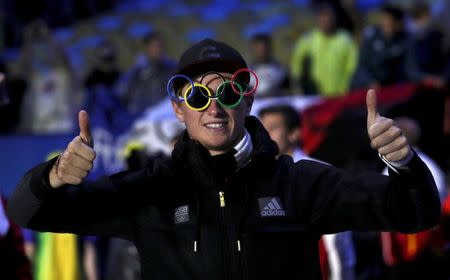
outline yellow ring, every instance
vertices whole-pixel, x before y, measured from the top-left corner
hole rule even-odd
[[[185,91],[183,95],[185,103],[190,109],[197,111],[201,111],[207,108],[211,103],[212,102],[210,98],[208,98],[208,101],[206,105],[200,108],[196,108],[191,106],[188,102],[187,94],[189,93],[191,88],[192,88],[192,85],[189,85],[187,89]],[[212,97],[211,92],[207,86],[197,83],[194,83],[194,86],[197,86],[201,88],[205,89],[209,97]]]

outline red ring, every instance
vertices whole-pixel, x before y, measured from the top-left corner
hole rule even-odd
[[[253,94],[256,90],[258,86],[259,82],[259,80],[256,74],[253,70],[247,68],[243,68],[238,70],[232,75],[230,83],[232,88],[235,93],[240,95],[241,93],[238,89],[234,84],[234,80],[236,79],[237,75],[243,72],[248,72],[252,74],[255,78],[255,85],[252,90],[248,92],[243,94],[244,96],[248,96]]]

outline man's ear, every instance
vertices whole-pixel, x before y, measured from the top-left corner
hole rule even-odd
[[[298,127],[291,130],[288,135],[288,139],[289,143],[295,144],[297,146],[300,142],[301,137],[300,136],[300,127],[299,129]]]
[[[185,122],[184,119],[184,114],[182,108],[181,109],[182,104],[179,102],[173,101],[173,100],[171,101],[172,107],[178,120],[183,123]]]
[[[249,116],[251,111],[253,102],[254,101],[254,97],[255,96],[252,95],[244,97],[245,100],[244,100],[246,108],[245,107],[245,112],[246,116]]]

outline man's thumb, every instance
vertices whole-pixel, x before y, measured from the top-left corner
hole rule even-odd
[[[81,110],[78,115],[78,118],[80,130],[80,134],[79,134],[82,139],[84,143],[92,147],[93,147],[93,140],[91,135],[89,117],[87,112],[83,110]]]
[[[367,112],[368,112],[367,117],[367,123],[368,127],[376,121],[377,115],[378,114],[377,109],[377,98],[375,90],[371,89],[367,92],[366,98]]]

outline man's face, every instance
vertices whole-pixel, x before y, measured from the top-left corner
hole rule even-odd
[[[327,33],[332,32],[335,28],[336,24],[335,20],[335,16],[333,10],[329,9],[322,9],[317,15],[317,22],[318,26],[323,32]]]
[[[270,45],[267,44],[267,43],[260,41],[254,41],[256,42],[252,42],[251,46],[251,50],[250,50],[253,55],[255,60],[259,62],[259,61],[263,62],[267,60],[270,56]]]
[[[400,28],[400,23],[391,15],[387,13],[382,13],[380,17],[380,27],[382,31],[382,32],[386,37],[390,37],[394,35]]]
[[[414,29],[415,32],[419,32],[427,28],[431,23],[431,17],[428,13],[424,13],[424,14],[415,18],[412,22]]]
[[[163,58],[163,57],[165,53],[165,45],[162,39],[156,38],[155,38],[148,43],[147,48],[147,53],[149,57],[153,60],[158,61]]]
[[[221,154],[230,150],[240,141],[244,134],[245,128],[245,117],[249,114],[253,101],[253,97],[244,97],[240,105],[233,109],[222,108],[216,100],[212,100],[211,104],[204,111],[195,111],[187,107],[185,103],[172,101],[172,105],[178,119],[186,125],[187,131],[191,139],[196,140],[210,151],[211,155]],[[217,88],[224,80],[216,74],[208,74],[202,79],[202,84],[208,87],[214,94]],[[227,79],[231,79],[231,74],[227,73],[219,73]],[[183,93],[187,90],[188,84],[181,89]],[[199,83],[201,78],[200,76],[193,80]]]
[[[263,125],[268,132],[272,140],[276,142],[279,148],[281,154],[286,154],[291,147],[290,138],[290,132],[285,124],[284,116],[280,113],[266,113],[261,117],[261,121]]]

